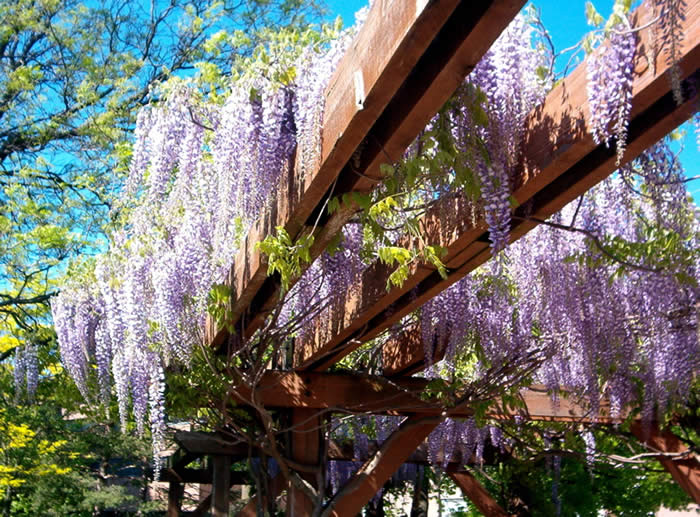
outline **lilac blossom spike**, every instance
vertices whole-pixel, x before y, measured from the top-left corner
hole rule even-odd
[[[634,63],[636,48],[636,35],[621,24],[612,29],[608,45],[602,45],[587,59],[588,73],[587,93],[590,112],[590,131],[596,143],[608,145],[612,137],[615,137],[617,153],[617,163],[620,164],[626,148],[627,132],[631,110],[632,88],[634,77]]]
[[[25,347],[19,346],[14,349],[14,363],[13,376],[15,392],[15,400],[19,402],[23,398],[22,393],[25,389],[26,383],[27,361]]]

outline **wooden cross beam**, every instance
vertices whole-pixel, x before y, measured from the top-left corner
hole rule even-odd
[[[195,448],[187,453],[194,453],[198,456],[207,455],[216,450],[218,454],[225,454],[231,457],[233,461],[239,461],[248,457],[248,452],[243,453],[240,444],[234,444],[224,445],[216,434],[199,432],[182,432],[178,433],[178,441]],[[355,461],[365,461],[368,457],[355,458],[354,453],[354,445],[350,442],[339,443],[332,440],[328,443],[327,456],[328,460]],[[404,463],[429,464],[427,446],[424,442],[414,450]],[[464,458],[456,449],[447,463],[456,465],[473,464],[478,462],[474,457]],[[482,459],[487,464],[492,464],[498,452],[486,443]],[[242,473],[232,472],[233,484],[246,484]],[[368,454],[373,455],[379,447],[376,441],[370,440],[368,444]],[[181,476],[175,479],[181,482],[195,483],[199,482],[191,479],[187,473],[184,477],[189,480],[185,481]],[[257,457],[259,450],[253,449],[252,455]],[[167,472],[165,480],[170,480],[171,474]],[[442,463],[442,457],[438,454],[438,462]],[[207,443],[206,436],[211,437],[211,442]],[[189,434],[196,435],[190,441]]]
[[[670,473],[673,478],[681,487],[696,503],[700,504],[700,460],[681,440],[668,429],[661,430],[655,422],[646,427],[642,422],[634,422],[631,427],[632,432],[639,441],[645,444],[653,451],[661,453],[658,458],[663,467]],[[674,458],[662,455],[666,453],[686,454],[686,457]]]
[[[405,461],[414,450],[422,443],[441,421],[442,417],[422,417],[414,416],[407,419],[401,425],[381,446],[377,451],[339,491],[333,498],[322,514],[323,517],[349,517],[357,515],[366,504]]]
[[[248,456],[250,449],[246,444],[238,443],[233,443],[223,435],[219,433],[211,433],[195,431],[177,431],[174,435],[174,440],[183,452],[178,452],[177,456],[184,455],[192,458],[191,461],[198,457],[208,455],[225,455],[237,458],[244,458]]]
[[[503,453],[488,442],[484,444],[483,456],[477,459],[473,454],[471,457],[463,457],[462,453],[456,447],[447,463],[451,468],[460,469],[465,465],[469,464],[474,465],[478,464],[491,465],[508,457],[508,453]],[[356,461],[366,461],[369,457],[374,455],[379,448],[378,442],[371,439],[368,443],[367,457],[355,457],[354,443],[350,442],[338,443],[334,441],[330,442],[328,448],[328,460]],[[431,464],[428,452],[428,445],[426,441],[417,447],[407,458],[404,463],[420,465],[427,465]],[[443,464],[444,457],[441,450],[437,456],[437,464]]]
[[[180,471],[188,466],[192,462],[199,457],[196,453],[189,452],[186,448],[182,448],[177,449],[174,454],[167,459],[167,463],[166,468],[176,471]]]
[[[281,180],[272,210],[253,226],[243,242],[227,281],[233,292],[231,324],[236,324],[245,312],[251,316],[237,328],[242,335],[249,335],[261,321],[265,311],[277,302],[278,280],[267,276],[267,262],[254,245],[282,225],[293,239],[308,225],[314,225],[331,190],[335,194],[372,188],[376,182],[367,178],[380,178],[379,165],[386,161],[384,152],[397,159],[454,91],[524,4],[524,0],[433,0],[428,2],[406,1],[399,4],[379,0],[373,4],[363,27],[339,65],[326,90],[324,122],[321,132],[322,151],[318,161],[310,164],[300,155]],[[323,221],[311,253],[314,259],[319,256],[353,213],[347,210],[330,221]],[[229,334],[210,320],[207,325],[207,341],[218,348]],[[354,157],[360,160],[359,168],[352,163]]]
[[[388,379],[384,377],[350,373],[295,372],[290,371],[267,371],[255,389],[255,400],[267,408],[290,408],[397,415],[441,415],[465,418],[473,415],[472,403],[479,402],[467,400],[451,408],[443,403],[422,398],[430,380],[416,377],[399,377]],[[533,386],[520,392],[523,404],[522,412],[502,408],[500,404],[496,404],[489,416],[495,419],[511,419],[517,414],[533,420],[548,420],[578,422],[619,423],[623,417],[611,417],[608,402],[602,401],[598,412],[594,416],[587,407],[571,398],[562,397],[558,405],[554,406],[545,388],[541,386]],[[236,390],[237,402],[243,404],[253,399],[252,389],[239,386]]]
[[[447,250],[445,261],[449,271],[448,279],[442,279],[438,273],[423,267],[416,267],[401,287],[386,291],[387,279],[392,270],[378,261],[366,270],[351,292],[360,294],[349,298],[332,323],[320,321],[313,337],[301,347],[299,364],[305,369],[324,370],[364,342],[375,337],[490,258],[488,235],[484,222],[473,225],[464,217],[444,218],[444,213],[458,214],[467,208],[463,200],[448,199],[434,207],[423,220],[425,242],[440,245]],[[549,94],[544,103],[530,115],[525,139],[523,164],[515,181],[513,195],[520,205],[515,216],[525,216],[525,206],[531,215],[541,219],[548,217],[616,170],[615,150],[602,145],[596,146],[588,132],[589,110],[586,93],[586,65],[585,61]],[[663,55],[651,56],[647,50],[655,48],[651,28],[641,30],[638,35],[631,118],[625,161],[631,160],[691,116],[697,108],[698,94],[692,83],[700,80],[700,2],[690,2],[680,31],[684,34],[679,65],[685,92],[684,102],[679,106],[674,102],[668,77],[669,65]],[[647,24],[655,17],[646,3],[631,16],[638,27]],[[534,227],[537,223],[515,219],[510,238],[516,240]],[[403,373],[421,367],[408,362],[396,365],[396,373]]]
[[[197,469],[187,468],[177,471],[173,469],[167,468],[161,472],[161,481],[190,484],[212,484],[213,475],[211,469]],[[230,481],[231,486],[236,485],[245,485],[250,483],[250,479],[246,472],[231,472]]]

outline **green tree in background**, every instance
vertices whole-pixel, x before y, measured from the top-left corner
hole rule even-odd
[[[13,393],[13,374],[8,364],[0,364],[0,515],[7,516],[88,516],[106,510],[134,511],[152,508],[157,504],[147,500],[151,450],[148,438],[122,433],[117,427],[84,406],[80,394],[65,372],[57,368],[40,382],[33,403],[26,403],[26,399],[17,399]]]
[[[97,238],[105,224],[129,154],[128,138],[138,108],[150,99],[155,86],[174,75],[201,75],[215,88],[230,71],[235,56],[250,54],[262,29],[304,25],[309,16],[318,16],[317,3],[297,0],[245,0],[241,1],[179,0],[142,2],[129,0],[87,3],[71,0],[0,0],[0,204],[4,207],[0,215],[0,335],[30,333],[45,319],[47,302],[56,289],[53,279],[68,257],[98,249],[101,243]],[[5,353],[18,343],[5,341],[0,352]]]
[[[119,216],[113,203],[122,183],[130,154],[130,140],[138,108],[158,97],[158,86],[174,77],[192,77],[202,89],[211,93],[224,89],[233,64],[242,56],[249,56],[259,42],[281,27],[302,28],[321,13],[316,1],[286,0],[192,0],[83,2],[75,0],[0,0],[0,249],[0,515],[89,515],[106,508],[143,508],[139,497],[107,482],[115,475],[114,457],[137,468],[145,491],[150,451],[149,440],[122,435],[106,414],[86,413],[80,420],[66,420],[65,416],[87,412],[72,381],[62,369],[49,316],[49,302],[74,256],[94,254],[104,246],[103,237],[111,221]],[[37,345],[41,382],[33,399],[14,387],[13,376],[15,351],[29,343]]]
[[[571,428],[551,426],[553,441],[548,448],[537,451],[518,449],[505,461],[480,468],[474,473],[487,490],[510,515],[519,516],[546,517],[553,515],[591,517],[602,515],[616,515],[634,517],[654,516],[660,506],[681,511],[691,503],[688,496],[656,459],[627,432],[621,430],[601,429],[594,432],[596,447],[592,456],[588,457],[582,452],[585,448],[578,432]],[[483,515],[469,503],[466,509],[456,515],[475,517]]]

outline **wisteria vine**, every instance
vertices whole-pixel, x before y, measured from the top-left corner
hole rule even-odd
[[[296,79],[286,83],[263,76],[238,78],[222,106],[205,100],[195,89],[179,82],[164,91],[165,100],[142,109],[138,116],[129,173],[122,198],[123,226],[112,235],[109,251],[97,257],[90,273],[63,286],[61,294],[52,301],[52,312],[63,362],[86,400],[93,402],[91,365],[94,360],[101,400],[108,401],[113,386],[119,402],[120,419],[125,430],[131,407],[138,430],[142,431],[148,416],[158,468],[158,452],[162,450],[165,427],[164,370],[169,364],[188,365],[194,348],[202,342],[210,289],[225,280],[242,237],[265,209],[281,175],[287,170],[293,149],[309,157],[318,155],[319,131],[323,110],[322,95],[329,77],[352,37],[356,27],[326,44],[321,40],[298,50],[296,59],[284,61],[286,75]]]
[[[678,162],[663,141],[564,210],[520,240],[510,246],[512,178],[519,162],[526,117],[543,99],[552,84],[540,71],[551,60],[533,43],[534,29],[525,16],[518,16],[479,63],[450,105],[409,149],[406,158],[435,162],[437,151],[425,144],[445,121],[455,159],[426,175],[406,204],[429,204],[443,196],[465,196],[474,201],[469,184],[480,194],[471,208],[487,223],[494,260],[428,302],[410,318],[419,323],[426,353],[427,376],[453,379],[462,374],[476,380],[491,367],[542,349],[549,358],[533,376],[555,392],[563,387],[585,395],[593,406],[606,396],[617,413],[638,402],[646,419],[684,400],[700,367],[698,344],[697,219],[679,175]],[[90,272],[65,285],[51,304],[62,360],[86,401],[107,401],[115,392],[124,428],[132,411],[139,431],[148,422],[156,454],[163,448],[165,432],[164,372],[169,366],[186,367],[203,336],[211,288],[224,282],[242,238],[267,207],[279,181],[289,172],[291,154],[296,152],[298,168],[312,167],[319,156],[324,87],[352,37],[352,29],[330,43],[304,48],[293,61],[293,79],[282,84],[265,76],[238,78],[222,105],[209,102],[191,86],[176,82],[161,101],[143,109],[138,115],[128,180],[124,188],[122,226],[112,234],[109,251],[96,258]],[[276,325],[283,327],[296,316],[304,314],[293,337],[303,343],[321,325],[335,317],[367,264],[367,230],[355,219],[343,229],[342,243],[313,262],[283,303]],[[619,161],[623,159],[630,109],[636,35],[619,27],[589,61],[590,128],[597,143],[616,142]],[[433,464],[445,466],[457,448],[464,458],[482,458],[486,441],[498,448],[508,441],[498,426],[478,427],[475,420],[445,420],[431,436],[428,455]],[[358,415],[343,432],[353,437],[358,458],[367,455],[368,436],[362,429],[370,417]],[[335,491],[353,471],[354,465],[334,461],[328,466]],[[400,424],[395,417],[371,417],[380,443]],[[646,254],[659,239],[667,239],[672,261],[653,261]],[[18,355],[16,373],[21,381],[27,356]],[[434,364],[436,342],[444,344],[441,363]],[[387,231],[388,239],[398,240],[400,232]],[[310,315],[304,311],[310,306],[321,308]],[[90,390],[94,380],[99,387],[97,396]],[[466,181],[456,169],[470,172]],[[37,383],[26,378],[27,391]]]

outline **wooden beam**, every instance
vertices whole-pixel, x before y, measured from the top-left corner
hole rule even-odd
[[[667,453],[688,453],[684,458],[672,458],[659,456],[659,461],[681,487],[696,503],[700,505],[700,462],[696,454],[692,453],[686,445],[674,434],[668,429],[660,430],[657,423],[652,423],[647,427],[640,421],[632,423],[631,430],[636,438],[654,452]]]
[[[450,273],[447,279],[424,267],[416,267],[402,286],[387,292],[385,286],[391,269],[378,262],[367,268],[351,291],[360,294],[350,298],[332,323],[320,321],[313,336],[302,348],[303,358],[299,362],[304,369],[324,370],[361,344],[373,338],[490,258],[488,234],[483,221],[473,225],[465,218],[444,218],[444,213],[459,213],[467,208],[464,200],[452,199],[437,204],[423,219],[425,241],[440,245],[447,250],[445,261]],[[588,108],[586,92],[586,62],[582,64],[555,88],[529,118],[525,140],[523,163],[515,179],[513,195],[520,205],[515,216],[526,216],[525,207],[537,218],[547,218],[616,170],[615,150],[594,143],[587,130]],[[667,74],[670,66],[660,54],[650,66],[646,49],[654,48],[651,28],[639,32],[631,117],[625,161],[632,159],[695,113],[698,100],[697,89],[691,85],[700,79],[700,2],[688,6],[681,30],[684,35],[679,66],[685,89],[684,103],[679,106],[674,102]],[[510,238],[515,241],[536,225],[532,222],[523,222],[515,219]],[[632,17],[640,27],[653,19],[653,13],[644,3]],[[398,374],[417,369],[420,364],[394,365]]]
[[[265,309],[276,303],[278,288],[275,278],[267,278],[267,263],[255,246],[278,226],[283,226],[292,237],[296,237],[309,220],[314,224],[335,179],[334,194],[371,188],[376,182],[365,178],[379,178],[379,164],[385,161],[385,151],[397,158],[449,97],[523,5],[523,0],[435,0],[428,2],[375,2],[362,29],[339,65],[325,93],[325,111],[321,139],[322,146],[319,161],[310,164],[307,157],[298,156],[288,174],[281,179],[272,211],[264,215],[251,229],[242,244],[227,280],[234,294],[232,304],[232,323],[236,323],[246,310],[252,315],[242,332],[246,336],[263,320]],[[326,224],[326,230],[319,233],[312,251],[313,258],[318,257],[353,212],[345,212]],[[207,341],[218,347],[224,343],[228,333],[210,320],[207,327]],[[360,167],[349,166],[353,156],[361,161]]]
[[[198,455],[192,453],[181,447],[182,448],[177,449],[174,454],[167,459],[167,468],[177,471],[180,470],[188,465],[198,457]]]
[[[211,455],[226,455],[237,459],[246,457],[249,452],[249,448],[246,444],[238,442],[233,442],[220,433],[210,433],[194,431],[177,431],[174,436],[174,440],[180,447],[194,458],[198,456]]]
[[[367,503],[402,464],[406,459],[427,437],[441,421],[442,417],[409,417],[382,445],[372,458],[366,462],[352,478],[339,491],[332,499],[322,515],[338,517],[355,517]]]
[[[458,471],[448,468],[446,472],[462,491],[465,497],[471,501],[482,514],[491,517],[510,517],[509,515],[488,492],[478,480],[470,473],[466,471]]]
[[[291,431],[292,459],[297,463],[320,470],[322,468],[320,457],[322,434],[322,421],[318,410],[305,408],[294,408],[292,412]],[[303,517],[312,515],[315,502],[310,499],[306,493],[299,489],[290,482],[288,487],[287,506],[287,517]],[[312,473],[297,472],[301,477],[315,488],[318,488],[318,478]]]
[[[161,479],[171,483],[204,484],[212,484],[213,477],[211,469],[192,469],[186,468],[180,470],[168,469],[164,469],[161,474]],[[250,479],[245,472],[230,472],[230,486],[236,485],[249,484]]]
[[[339,443],[332,440],[328,445],[328,459],[348,461],[358,460],[363,461],[368,458],[354,458],[354,445],[350,442]],[[422,444],[412,453],[406,461],[406,463],[429,464],[426,444]],[[474,458],[463,458],[460,452],[456,450],[448,463],[464,465],[475,462]],[[484,458],[487,464],[491,464],[496,455],[496,451],[492,449],[488,442],[485,446]],[[241,484],[246,484],[244,477],[245,474],[241,472],[232,472],[232,485]],[[172,479],[182,482],[182,478],[176,477],[176,473],[170,473],[168,469],[163,471],[163,481],[169,481]],[[368,451],[370,454],[374,454],[378,448],[377,442],[373,440],[369,442]],[[238,459],[243,457],[235,455],[238,451],[236,446],[231,447],[232,459]],[[258,456],[258,452],[256,449],[253,453],[254,458]],[[221,444],[216,444],[217,450],[221,451]],[[201,432],[198,441],[202,443]],[[442,458],[438,457],[439,462],[442,462]],[[278,492],[284,489],[283,486]]]
[[[463,457],[461,452],[455,448],[447,464],[459,469],[468,464],[477,464],[492,465],[499,461],[505,460],[508,454],[501,453],[499,449],[494,447],[489,441],[484,444],[483,458],[478,459],[474,456],[467,458]],[[354,444],[351,442],[345,442],[341,444],[336,442],[330,442],[328,449],[328,460],[353,461],[365,461],[375,454],[379,447],[375,440],[370,440],[368,446],[368,455],[364,457],[355,458]],[[430,465],[427,441],[417,447],[408,457],[404,462],[419,465]],[[442,465],[443,461],[442,450],[437,455],[437,463]]]
[[[212,517],[228,517],[229,513],[230,497],[230,474],[231,458],[228,456],[212,456],[211,459],[213,466],[213,472],[211,500]]]
[[[331,373],[280,371],[266,371],[255,389],[255,398],[267,408],[283,408],[332,409],[336,408],[356,412],[386,412],[388,408],[426,408],[430,409],[430,405],[420,400],[419,396],[427,384],[426,380],[418,378],[404,378],[390,381],[380,376],[373,376],[345,373],[341,374]],[[236,390],[237,402],[243,404],[252,399],[253,394],[250,389],[239,386]]]
[[[453,408],[446,408],[444,403],[421,399],[430,380],[416,377],[400,377],[389,379],[382,376],[372,376],[363,374],[279,371],[267,371],[256,388],[256,400],[268,408],[303,408],[313,410],[336,410],[401,415],[445,415],[464,418],[474,414],[468,401]],[[532,420],[549,420],[579,422],[618,423],[625,417],[611,418],[607,401],[601,401],[599,412],[593,416],[585,404],[577,402],[573,397],[561,397],[558,405],[554,406],[544,386],[532,386],[520,392],[526,408],[521,414],[503,409],[496,403],[489,417],[496,419],[512,419],[517,413]],[[251,398],[251,391],[238,387],[238,403],[244,403]]]
[[[397,335],[390,336],[382,347],[382,357],[383,373],[389,377],[413,374],[423,369],[425,362],[425,348],[423,342],[420,322],[412,322]],[[434,344],[432,361],[434,364],[443,358],[446,347],[443,342]]]

